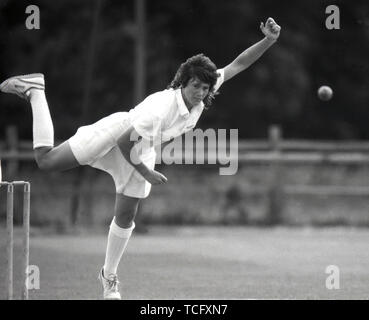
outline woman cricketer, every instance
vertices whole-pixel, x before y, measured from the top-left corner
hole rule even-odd
[[[218,70],[210,59],[202,54],[191,57],[180,66],[172,82],[167,89],[150,95],[139,104],[128,112],[118,112],[106,117],[91,125],[80,127],[74,136],[54,148],[54,128],[45,94],[45,83],[43,74],[35,74],[16,76],[8,79],[0,85],[1,92],[15,94],[30,102],[33,116],[33,144],[35,159],[41,170],[66,170],[82,165],[88,165],[109,173],[115,182],[116,190],[115,212],[109,230],[105,262],[99,273],[99,279],[102,283],[104,299],[122,299],[118,287],[117,269],[135,225],[134,221],[140,199],[146,198],[150,193],[151,185],[167,183],[167,179],[164,175],[154,170],[156,153],[154,147],[157,142],[164,143],[185,133],[195,126],[205,107],[210,105],[215,93],[222,84],[250,66],[270,47],[275,43],[279,36],[281,28],[272,18],[268,18],[265,24],[261,21],[260,28],[265,37],[244,51],[225,67]],[[137,139],[131,139],[135,136],[139,138],[141,145],[146,145],[139,153]]]

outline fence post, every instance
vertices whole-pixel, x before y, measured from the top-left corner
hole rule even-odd
[[[269,207],[267,220],[267,224],[272,225],[276,225],[282,222],[284,206],[283,179],[283,170],[281,162],[277,160],[271,164],[272,180],[269,189]],[[278,156],[281,154],[280,145],[282,138],[281,128],[277,125],[273,125],[269,127],[269,131],[268,133],[271,150],[273,152]]]
[[[18,131],[16,126],[12,125],[6,127],[6,141],[7,147],[11,156],[7,163],[6,170],[6,176],[7,176],[9,180],[16,180],[18,175],[19,162],[18,157],[18,148],[19,144],[18,137]]]

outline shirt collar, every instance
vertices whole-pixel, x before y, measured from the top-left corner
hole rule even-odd
[[[182,116],[186,118],[188,117],[190,112],[189,111],[183,99],[181,91],[181,88],[179,88],[175,90],[176,92],[176,99],[178,106],[181,117]],[[201,101],[200,103],[192,108],[191,111],[198,108],[203,109],[204,107],[204,103]]]

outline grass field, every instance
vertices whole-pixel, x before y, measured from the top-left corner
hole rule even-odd
[[[148,234],[134,234],[119,268],[122,295],[124,299],[322,299],[369,299],[369,229],[328,228],[324,229],[300,228],[274,228],[268,229],[232,227],[150,227]],[[34,232],[31,238],[30,264],[37,265],[40,270],[40,289],[30,291],[30,299],[101,299],[101,289],[97,279],[98,269],[103,265],[106,242],[106,234],[92,231],[74,235],[47,235]],[[5,230],[2,226],[0,240],[0,298],[5,300],[5,273],[6,267]],[[324,271],[328,265],[337,265],[340,269],[340,290],[326,290],[325,282],[328,275]],[[20,230],[16,230],[15,274],[17,289],[14,294],[19,295],[20,252]]]

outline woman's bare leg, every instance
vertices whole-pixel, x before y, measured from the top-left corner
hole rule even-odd
[[[43,170],[54,171],[61,171],[70,169],[80,166],[74,155],[72,151],[68,141],[66,141],[54,148],[50,147],[41,147],[34,149],[35,159],[37,163],[39,168]]]
[[[105,260],[104,266],[100,272],[100,277],[104,290],[104,299],[120,299],[120,294],[117,285],[117,268],[125,250],[134,228],[135,228],[134,219],[137,212],[139,201],[141,199],[126,196],[122,194],[116,194],[115,215],[111,223],[109,231]]]
[[[122,194],[116,194],[115,215],[113,220],[110,226],[106,256],[104,269],[109,273],[116,274],[116,271],[129,239],[134,228],[134,219],[136,215],[140,199],[126,196]]]

